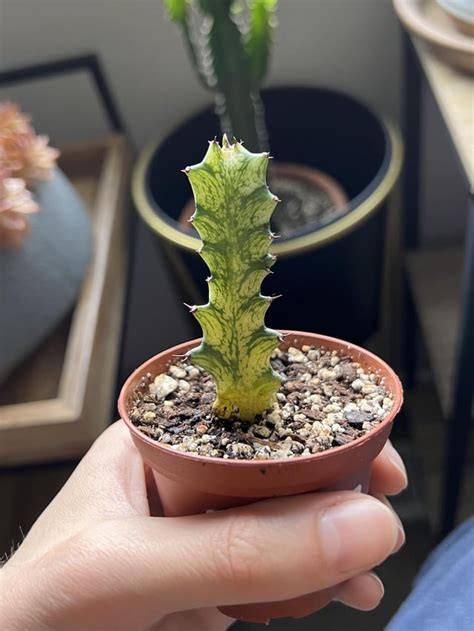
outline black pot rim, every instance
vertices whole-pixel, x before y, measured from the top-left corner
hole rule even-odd
[[[376,114],[351,96],[343,95],[363,106],[377,119],[383,130],[386,138],[387,150],[377,173],[365,189],[351,200],[348,211],[328,224],[293,235],[280,238],[272,244],[272,253],[280,257],[289,256],[304,251],[318,248],[340,238],[353,230],[370,217],[383,203],[394,187],[399,177],[403,160],[403,145],[400,134],[395,125]],[[174,245],[185,250],[197,251],[201,244],[199,238],[182,229],[180,225],[163,211],[152,197],[147,185],[149,169],[153,157],[163,140],[150,142],[142,152],[134,168],[132,178],[132,197],[138,213],[151,230]]]

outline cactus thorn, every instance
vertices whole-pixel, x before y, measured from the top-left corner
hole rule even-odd
[[[222,143],[222,148],[229,149],[231,146],[226,133],[223,134]]]
[[[277,295],[269,296],[267,298],[268,302],[271,303],[279,298],[283,297],[282,296],[282,294],[275,294]]]

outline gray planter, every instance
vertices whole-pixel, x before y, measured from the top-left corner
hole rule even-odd
[[[31,232],[18,250],[0,250],[0,381],[41,342],[71,309],[78,295],[92,253],[92,232],[88,213],[72,186],[62,172],[57,170],[52,180],[41,183],[35,188],[35,197],[42,208],[39,212],[30,216]]]

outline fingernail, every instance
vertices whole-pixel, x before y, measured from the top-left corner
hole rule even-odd
[[[405,543],[406,539],[406,537],[403,525],[399,517],[395,511],[393,511],[397,524],[398,534],[397,541],[395,545],[394,549],[392,553],[394,554],[394,553],[398,552]]]
[[[395,518],[398,530],[398,534],[394,549],[393,548],[392,554],[398,552],[405,542],[406,538],[404,528],[402,523],[399,517],[388,498],[382,495],[376,495],[375,497],[387,507],[391,512]]]
[[[369,611],[377,607],[384,596],[385,590],[383,583],[377,575],[371,572],[358,577],[359,583],[362,579],[364,583],[363,587],[367,589],[370,593],[371,591],[378,592],[378,596],[377,601],[366,607],[360,605],[360,599],[354,597],[353,593],[346,596],[342,593],[338,594],[333,600],[350,607],[364,611]],[[360,582],[359,584],[359,590],[360,588]]]
[[[399,538],[399,527],[391,511],[379,501],[368,496],[355,499],[347,500],[328,507],[320,518],[319,532],[321,547],[326,556],[328,562],[334,565],[343,574],[375,566],[380,563],[394,551]]]
[[[388,458],[391,463],[402,475],[404,479],[404,488],[406,488],[408,484],[408,478],[406,468],[404,464],[402,459],[397,451],[393,446],[389,440],[386,447],[386,454]]]
[[[377,587],[380,591],[380,600],[384,597],[385,593],[385,589],[384,585],[382,581],[376,574],[372,573],[371,572],[368,576],[377,586]]]

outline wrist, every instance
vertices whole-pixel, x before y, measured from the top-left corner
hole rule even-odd
[[[33,624],[31,619],[33,615],[28,606],[21,596],[20,587],[22,582],[17,575],[18,571],[4,566],[0,570],[0,629],[3,631],[46,631],[36,619]],[[25,615],[26,611],[29,614]]]

